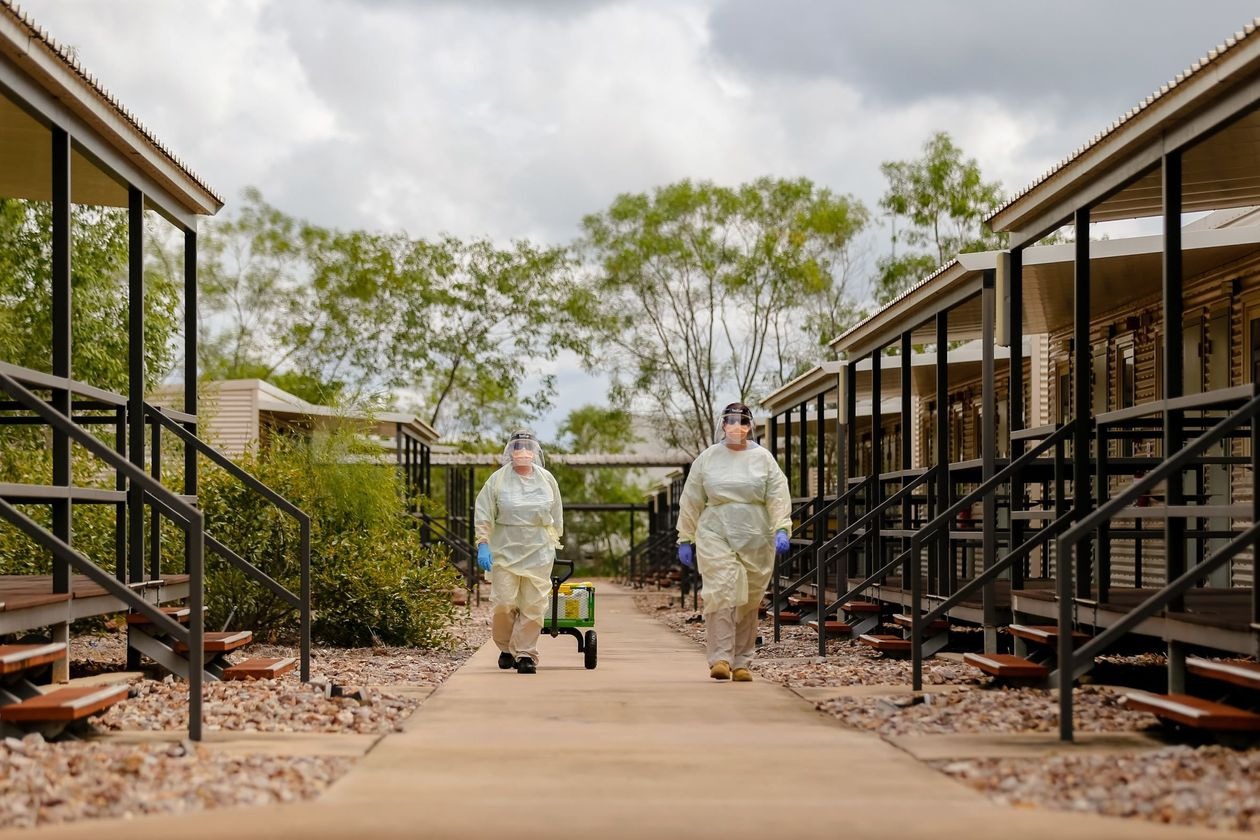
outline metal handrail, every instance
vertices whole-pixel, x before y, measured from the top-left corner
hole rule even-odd
[[[905,496],[932,477],[938,472],[941,466],[937,465],[928,469],[893,494],[882,501],[834,536],[830,538],[819,547],[819,551],[835,554],[835,543],[844,537],[851,535],[855,530],[880,516],[889,507],[903,501]],[[840,551],[848,551],[855,541],[851,541],[842,547]]]
[[[1046,451],[1070,435],[1074,423],[1070,421],[1061,426],[1056,432],[1016,459],[978,486],[969,494],[958,501],[918,531],[911,539],[911,546],[828,607],[829,611],[859,594],[898,565],[904,563],[910,555],[916,554],[925,539],[949,524],[964,507],[969,507],[1008,480],[1013,473],[1024,468]]]
[[[44,419],[50,427],[71,439],[122,474],[170,513],[186,534],[189,578],[189,626],[185,628],[106,573],[87,557],[5,502],[0,502],[0,515],[66,563],[87,576],[132,608],[144,614],[160,629],[188,645],[189,683],[189,740],[201,740],[204,654],[204,565],[205,531],[203,514],[189,503],[35,395],[7,373],[0,371],[0,387],[15,400]]]
[[[812,568],[804,576],[786,587],[779,588],[778,597],[791,594],[815,574]],[[856,495],[867,486],[870,478],[865,476],[863,482],[852,487],[836,499],[833,503],[848,502],[851,496]],[[816,546],[810,546],[811,549],[816,555],[820,548]],[[776,554],[776,575],[777,577],[778,556]],[[825,542],[824,547],[830,544]]]
[[[1073,700],[1071,686],[1079,667],[1100,650],[1190,588],[1196,581],[1225,562],[1260,537],[1260,523],[1254,523],[1237,537],[1197,565],[1184,572],[1079,650],[1073,651],[1071,633],[1066,630],[1071,625],[1074,602],[1072,595],[1072,566],[1061,559],[1087,536],[1157,484],[1182,471],[1198,455],[1221,440],[1243,423],[1255,422],[1260,413],[1260,396],[1254,396],[1251,400],[1203,434],[1186,444],[1154,470],[1135,482],[1106,504],[1082,519],[1056,540],[1056,550],[1058,558],[1057,593],[1059,610],[1058,669],[1050,676],[1060,684],[1060,740],[1069,742],[1073,740]],[[1253,445],[1258,438],[1253,429]],[[1064,671],[1070,679],[1063,679]]]
[[[924,540],[952,522],[957,513],[984,498],[1045,452],[1064,443],[1073,432],[1077,420],[1064,422],[1057,430],[982,483],[973,491],[948,508],[912,537],[910,547],[902,556],[909,555],[908,562],[912,560],[909,576],[911,580],[911,627],[912,689],[917,691],[922,689],[922,637],[925,624],[921,609],[922,599],[922,565],[919,561]]]
[[[145,413],[154,421],[175,434],[186,446],[190,446],[258,494],[275,507],[295,520],[299,528],[299,594],[295,595],[216,539],[207,537],[206,544],[221,557],[280,596],[299,610],[300,680],[307,683],[310,678],[311,641],[312,631],[310,554],[311,521],[310,516],[170,417],[157,407],[146,402],[144,406]]]

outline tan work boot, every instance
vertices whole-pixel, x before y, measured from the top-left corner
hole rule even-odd
[[[731,670],[729,664],[726,660],[718,660],[711,668],[710,677],[717,680],[727,680],[731,678]]]
[[[733,681],[744,682],[752,681],[752,675],[748,668],[739,667],[734,669],[732,676]]]

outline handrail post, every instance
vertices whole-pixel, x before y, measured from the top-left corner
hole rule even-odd
[[[311,539],[311,522],[308,516],[300,519],[300,554],[301,558],[300,573],[300,596],[303,608],[299,611],[300,631],[300,678],[303,683],[310,682],[311,639],[312,631],[311,597],[310,543]]]
[[[1072,587],[1072,563],[1063,561],[1064,554],[1070,551],[1065,544],[1064,538],[1060,537],[1056,544],[1056,585],[1058,601],[1058,628],[1057,651],[1059,667],[1058,687],[1059,693],[1060,739],[1064,742],[1073,742],[1073,704],[1072,689],[1075,666],[1072,633],[1073,592]]]
[[[817,603],[818,607],[817,612],[819,643],[819,656],[826,656],[826,606],[827,602],[825,590],[825,574],[819,551],[820,541],[816,539],[810,547],[811,554],[816,576]]]
[[[195,741],[202,740],[202,718],[205,653],[204,646],[205,621],[204,616],[204,556],[205,544],[204,515],[198,510],[190,519],[190,526],[186,538],[188,542],[186,555],[189,565],[190,584],[189,597],[190,616],[188,661],[189,675],[189,739]]]
[[[922,546],[917,536],[911,539],[911,545],[906,563],[911,564],[910,570],[912,610],[911,617],[912,659],[912,690],[918,692],[922,690],[922,589],[921,562]]]

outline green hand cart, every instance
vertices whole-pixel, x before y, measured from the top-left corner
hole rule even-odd
[[[551,596],[543,624],[543,630],[554,638],[561,634],[571,635],[577,639],[578,651],[584,654],[585,669],[594,669],[597,664],[597,637],[594,629],[586,629],[584,633],[582,628],[593,628],[595,620],[595,594],[594,585],[590,583],[569,584],[565,583],[573,574],[573,565],[571,561],[556,560],[553,567]],[[568,567],[563,575],[557,574],[557,567]]]

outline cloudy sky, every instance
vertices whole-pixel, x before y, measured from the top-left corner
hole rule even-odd
[[[932,131],[944,130],[1010,192],[1022,187],[1257,15],[1260,6],[1240,0],[1062,0],[1051,5],[1007,0],[626,0],[19,0],[54,37],[73,46],[89,70],[232,205],[249,184],[285,212],[331,226],[404,231],[423,238],[440,232],[567,243],[584,214],[602,209],[620,192],[642,191],[689,176],[735,185],[761,175],[802,176],[875,206],[884,188],[879,163],[915,157]],[[887,248],[885,235],[872,238],[871,250]]]

